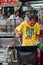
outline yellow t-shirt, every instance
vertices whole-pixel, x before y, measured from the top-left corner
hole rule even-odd
[[[36,34],[40,34],[40,27],[38,23],[36,23],[32,28],[26,21],[22,23],[18,26],[16,28],[18,32],[22,32],[22,46],[33,46],[35,44],[36,38]]]

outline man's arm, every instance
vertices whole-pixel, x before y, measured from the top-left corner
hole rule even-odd
[[[17,38],[21,37],[20,36],[18,31],[16,30],[18,29],[14,29],[14,33],[15,33]]]
[[[40,32],[40,27],[38,23],[36,27],[37,28],[36,35],[36,39],[39,44],[39,40]]]
[[[16,37],[20,44],[21,44],[19,32],[18,33],[17,29],[14,29],[14,30]]]
[[[16,36],[18,39],[19,41],[20,39],[19,31],[20,32],[22,32],[23,28],[21,27],[23,27],[23,23],[22,23],[14,29],[14,32]]]

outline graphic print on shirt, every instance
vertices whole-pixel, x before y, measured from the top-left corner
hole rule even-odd
[[[34,36],[34,28],[26,28],[26,32],[27,38],[31,38],[32,36],[33,34]]]

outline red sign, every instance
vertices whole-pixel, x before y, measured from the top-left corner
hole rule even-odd
[[[8,0],[4,0],[4,2],[8,2]]]
[[[9,2],[15,2],[15,0],[0,0],[0,3]]]
[[[14,2],[16,0],[8,0],[8,2]]]
[[[0,0],[0,3],[3,3],[4,1],[5,0]]]

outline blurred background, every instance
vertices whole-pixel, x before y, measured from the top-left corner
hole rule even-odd
[[[38,22],[40,26],[40,33],[41,31],[40,36],[40,41],[41,39],[40,43],[41,43],[40,47],[43,51],[43,1],[38,0],[40,1],[35,0],[37,1],[31,0],[33,1],[29,0],[0,0],[0,64],[8,65],[12,65],[12,62],[14,65],[14,61],[17,65],[16,61],[17,63],[17,50],[16,53],[13,47],[12,49],[12,45],[16,43],[14,41],[16,40],[14,32],[14,28],[20,24],[24,21],[28,19],[30,15],[36,14],[38,17]],[[16,14],[15,12],[16,10],[17,12],[18,9],[19,13],[16,12]],[[25,16],[27,16],[27,19],[25,19]],[[21,37],[22,39],[21,33],[19,33]],[[17,15],[17,16],[16,17],[16,15]],[[22,40],[21,39],[21,41],[22,41]],[[43,53],[43,52],[42,51],[42,53]],[[3,56],[3,57],[2,58],[2,56]],[[5,60],[4,61],[4,59],[5,59]],[[42,64],[43,64],[43,63],[42,62]]]

